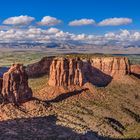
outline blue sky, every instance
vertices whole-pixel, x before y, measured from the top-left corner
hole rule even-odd
[[[0,5],[0,43],[6,42],[29,42],[52,43],[59,43],[72,45],[76,45],[80,44],[85,45],[91,45],[96,51],[100,45],[101,49],[97,52],[104,51],[102,47],[105,46],[104,49],[108,51],[119,50],[118,54],[123,50],[132,53],[140,53],[140,4],[140,0],[1,0]],[[99,46],[95,49],[94,46]]]
[[[7,18],[15,16],[26,15],[30,16],[35,17],[37,21],[41,21],[42,17],[49,15],[55,17],[63,21],[60,25],[56,25],[56,27],[64,31],[66,31],[77,34],[79,33],[96,34],[102,34],[111,31],[117,31],[121,29],[135,30],[139,30],[140,24],[140,7],[139,9],[140,4],[140,0],[5,0],[1,0],[0,5],[0,20],[1,22]],[[89,19],[93,19],[97,22],[99,22],[105,19],[112,18],[114,17],[123,17],[130,18],[134,21],[132,23],[127,25],[111,26],[106,26],[100,27],[91,25],[83,26],[68,26],[68,23],[73,20],[78,19],[86,18]]]

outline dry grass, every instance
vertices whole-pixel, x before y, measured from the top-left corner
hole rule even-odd
[[[139,134],[140,127],[139,122],[136,120],[139,120],[140,110],[140,95],[139,80],[137,79],[135,84],[131,84],[125,83],[124,84],[117,82],[113,82],[106,87],[102,88],[98,88],[94,87],[93,88],[95,92],[92,91],[92,93],[88,90],[83,92],[82,94],[70,97],[58,102],[51,103],[52,107],[52,109],[49,113],[54,113],[57,117],[58,118],[57,123],[58,124],[62,126],[68,127],[77,132],[83,133],[88,130],[97,131],[100,135],[105,136],[117,137],[122,138],[140,138],[140,132]],[[47,78],[43,77],[42,78],[36,79],[36,82],[31,80],[29,82],[34,91],[39,90],[45,87],[45,88],[49,90],[50,89],[46,87],[46,79]],[[122,108],[126,108],[134,112],[129,113]],[[111,118],[111,121],[107,122],[105,118]],[[121,124],[124,128],[123,130],[120,128],[118,124]],[[46,96],[49,95],[49,91],[46,91]],[[115,123],[112,121],[113,120],[115,120]],[[40,97],[36,94],[38,98]],[[40,83],[42,84],[37,84]]]

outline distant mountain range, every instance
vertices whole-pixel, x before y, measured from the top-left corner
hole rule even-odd
[[[50,50],[48,51],[53,51],[74,52],[82,52],[99,53],[139,53],[140,55],[140,45],[136,45],[120,46],[121,45],[117,46],[112,44],[112,45],[105,44],[103,45],[96,45],[85,43],[84,43],[77,41],[71,41],[67,42],[53,42],[47,43],[29,42],[16,42],[4,43],[0,43],[0,49],[3,50],[19,49],[26,50],[30,49],[35,50],[41,50],[45,51]]]

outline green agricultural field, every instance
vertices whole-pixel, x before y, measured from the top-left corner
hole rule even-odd
[[[0,50],[0,66],[9,66],[13,63],[23,63],[24,65],[31,64],[38,61],[43,57],[49,54],[46,54],[48,53],[33,51],[19,51],[11,52],[13,51],[5,52],[1,52]]]
[[[51,53],[46,51],[45,52],[41,51],[27,50],[29,51],[0,51],[0,66],[9,66],[14,63],[23,63],[25,65],[31,64],[40,60],[42,57],[54,55],[54,54],[57,55],[57,54],[53,53],[55,52]],[[111,56],[116,56],[112,54],[58,54],[59,57],[60,56],[64,56],[69,58],[70,57],[78,57],[76,56],[83,58],[89,58],[95,56],[95,57],[97,56],[101,57],[102,56],[106,57]],[[121,56],[125,56],[128,57],[132,65],[133,64],[139,64],[140,62],[140,55],[117,55],[117,56]]]
[[[129,55],[127,56],[132,64],[140,64],[140,55]]]

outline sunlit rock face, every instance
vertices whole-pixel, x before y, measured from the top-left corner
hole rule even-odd
[[[135,75],[136,77],[140,78],[140,65],[131,65],[131,74]]]
[[[84,81],[82,80],[84,80],[82,70],[83,64],[81,60],[76,58],[77,59],[71,59],[61,58],[57,58],[59,59],[54,59],[50,67],[50,72],[49,85],[56,86],[67,86],[71,85],[75,84],[73,85],[78,85],[82,86]]]
[[[17,104],[20,103],[30,100],[32,96],[32,91],[30,87],[29,89],[28,82],[28,77],[26,73],[23,65],[21,64],[13,64],[8,71],[9,72],[4,73],[3,77],[2,90],[2,94],[4,98],[4,100],[9,102]]]
[[[123,57],[97,57],[88,59],[76,58],[66,58],[60,57],[62,58],[55,58],[52,62],[51,66],[50,67],[49,81],[49,85],[54,86],[64,86],[77,85],[82,86],[87,82],[89,82],[95,85],[100,86],[104,86],[110,83],[112,79],[119,79],[130,73],[129,62],[127,58]]]
[[[93,58],[91,59],[91,63],[92,67],[96,67],[94,68],[98,69],[106,74],[107,74],[113,77],[114,78],[118,78],[130,73],[130,65],[128,59],[125,57],[102,57],[100,58]]]

